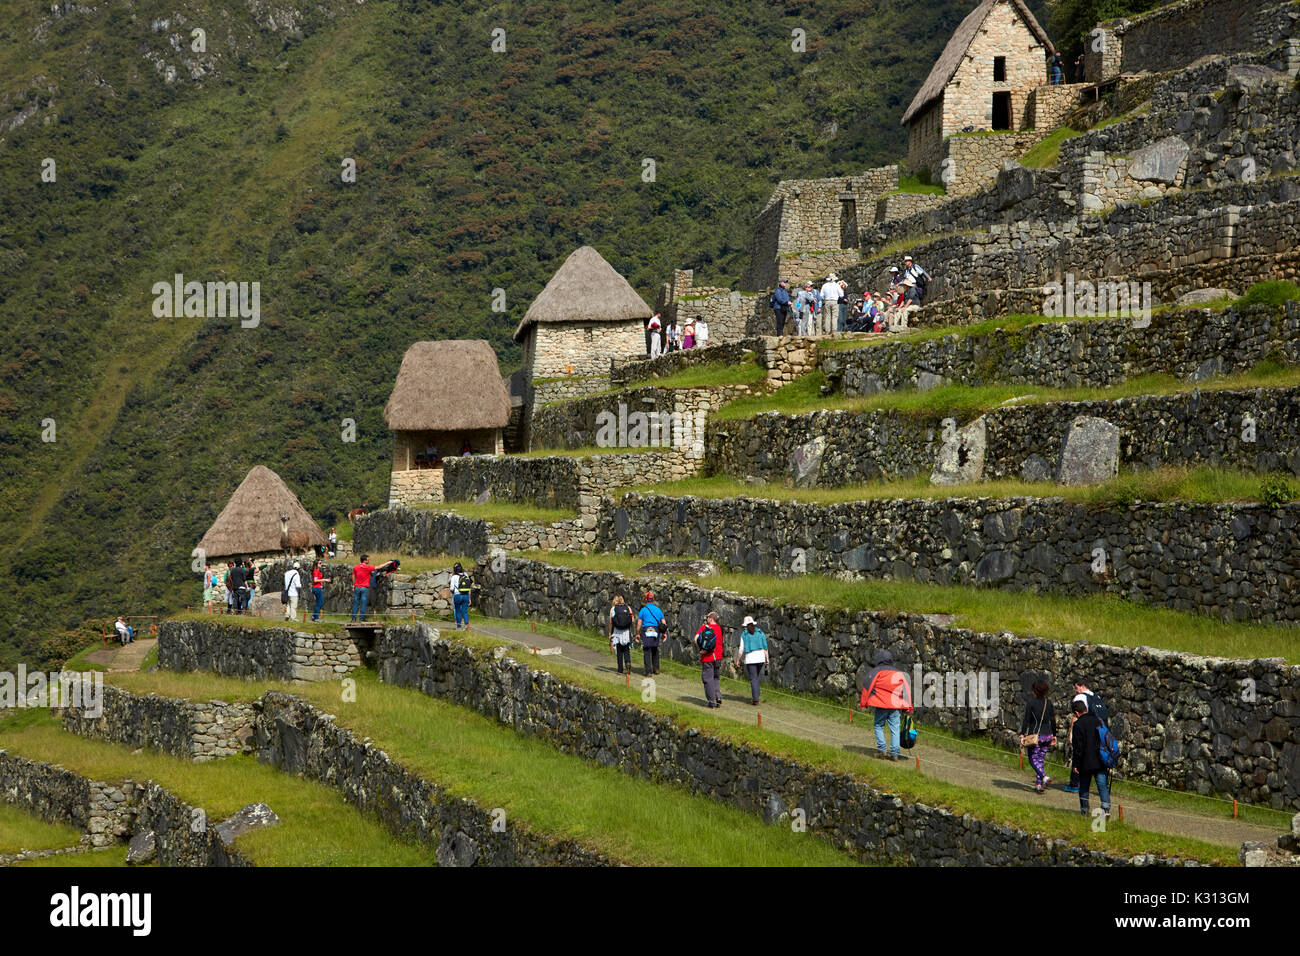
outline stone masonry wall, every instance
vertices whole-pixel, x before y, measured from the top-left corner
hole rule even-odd
[[[661,354],[658,358],[629,361],[617,365],[610,374],[610,381],[613,386],[623,388],[642,382],[673,375],[680,372],[703,365],[735,365],[752,358],[755,351],[761,347],[761,338],[753,336],[725,343],[720,343],[700,349],[679,350]]]
[[[1300,622],[1300,503],[1280,506],[1222,504],[1140,503],[1104,509],[1054,498],[877,499],[829,505],[758,499],[675,498],[626,493],[605,510],[596,533],[600,550],[636,555],[697,555],[738,571],[791,576],[802,571],[852,578],[889,579],[1079,595],[1107,593],[1152,605],[1224,619],[1283,624]],[[1097,566],[1097,549],[1104,550],[1104,566]]]
[[[1154,314],[1148,327],[1134,328],[1133,318],[1034,324],[1013,332],[1002,331],[919,342],[884,343],[864,348],[825,352],[819,363],[828,380],[845,395],[868,395],[917,385],[919,374],[928,373],[959,384],[1024,383],[1053,387],[1110,386],[1143,374],[1162,373],[1185,379],[1209,367],[1219,374],[1246,371],[1269,356],[1300,365],[1300,302],[1292,301],[1283,306],[1231,306],[1221,312],[1190,310]]]
[[[1287,471],[1300,476],[1300,388],[1195,391],[1165,396],[1140,396],[1109,401],[1059,402],[998,407],[985,413],[984,479],[1051,476],[1071,422],[1080,415],[1102,418],[1120,427],[1119,460],[1121,467],[1155,467],[1204,464],[1262,472]],[[944,416],[914,416],[891,410],[862,412],[827,410],[797,416],[769,415],[710,423],[705,457],[709,473],[806,486],[830,487],[930,473],[942,443]],[[800,448],[814,457],[796,472],[793,457]],[[1243,422],[1248,418],[1255,423],[1254,441],[1243,441]],[[1026,465],[1037,457],[1037,468],[1026,473]],[[953,427],[962,428],[969,422],[953,418]]]
[[[972,194],[996,181],[999,172],[1006,161],[1020,158],[1044,133],[1036,131],[973,135],[959,135],[950,137],[944,141],[940,166],[936,179],[948,174],[944,184],[949,196],[960,196]]]
[[[475,709],[524,734],[543,738],[562,750],[641,777],[669,783],[763,816],[769,822],[787,819],[793,808],[804,809],[808,829],[873,860],[891,859],[919,865],[1040,863],[1086,865],[1173,863],[1147,857],[1125,860],[968,816],[903,800],[872,788],[849,775],[817,770],[748,745],[729,742],[557,678],[517,662],[440,639],[430,628],[389,628],[380,653],[380,675],[385,682],[410,687]]]
[[[1273,5],[1242,3],[1238,0],[1186,0],[1156,9],[1132,20],[1114,22],[1113,29],[1121,44],[1120,73],[1156,72],[1180,68],[1202,57],[1263,48],[1300,32],[1300,4],[1292,2]]]
[[[335,680],[362,665],[354,642],[343,632],[322,634],[295,631],[288,627],[239,627],[212,621],[173,621],[159,624],[158,661],[161,668],[178,671],[208,671],[226,675],[264,679]]]
[[[644,352],[644,321],[637,319],[627,321],[598,323],[537,323],[530,334],[532,341],[531,378],[569,377],[607,374],[611,357]]]
[[[449,554],[463,556],[478,556],[489,552],[489,525],[481,519],[468,519],[452,513],[396,508],[375,512],[359,517],[354,524],[353,547],[355,553],[425,555]],[[351,585],[347,577],[349,592]]]
[[[980,633],[919,614],[892,614],[801,605],[743,596],[687,581],[560,568],[539,562],[508,559],[502,571],[482,568],[482,601],[488,614],[505,617],[531,617],[597,630],[607,614],[611,593],[640,594],[651,588],[668,619],[668,654],[691,663],[696,653],[682,636],[693,632],[709,611],[718,611],[729,650],[744,616],[753,615],[767,634],[771,659],[768,679],[777,686],[852,702],[869,673],[876,649],[888,649],[913,683],[917,664],[926,673],[998,672],[999,680],[991,715],[959,701],[925,703],[923,685],[914,688],[918,720],[965,734],[986,734],[999,743],[1013,747],[1033,682],[1041,676],[1048,678],[1057,715],[1065,715],[1072,695],[1070,680],[1081,672],[1109,706],[1112,726],[1123,743],[1120,774],[1162,786],[1202,793],[1221,792],[1243,800],[1279,807],[1300,807],[1300,668],[1271,660],[1229,660],[1144,648],[1130,648],[1084,643],[1066,644],[1008,633]],[[1245,687],[1253,688],[1254,700],[1243,700]]]
[[[255,743],[259,759],[282,771],[325,783],[340,791],[344,799],[406,841],[437,845],[439,866],[547,866],[610,865],[612,861],[569,840],[558,840],[533,832],[516,821],[503,817],[504,828],[497,826],[493,812],[452,794],[395,762],[386,752],[334,723],[331,718],[302,699],[274,690],[261,697],[255,729]]]
[[[248,751],[254,713],[250,703],[243,701],[198,701],[180,700],[152,694],[145,696],[136,695],[110,684],[104,684],[103,713],[98,717],[87,717],[83,708],[67,707],[62,710],[62,730],[88,738],[122,744],[135,748],[147,747],[184,759],[202,762]]]
[[[658,415],[658,422],[673,422],[672,447],[679,450],[699,449],[703,439],[703,428],[709,414],[724,403],[755,391],[748,385],[722,385],[671,389],[652,386],[634,387],[540,408],[533,422],[533,448],[572,449],[597,446],[603,422],[625,420],[636,412]],[[634,437],[630,428],[626,428],[628,441]],[[647,433],[645,440],[648,444],[652,437]]]
[[[1046,50],[1021,19],[1011,3],[1000,3],[993,6],[980,28],[976,32],[957,69],[944,89],[942,134],[946,137],[968,127],[978,130],[993,130],[993,94],[999,91],[1010,93],[1012,102],[1011,129],[1020,130],[1025,124],[1025,106],[1030,92],[1047,81]],[[1005,57],[1005,81],[994,81],[994,57]],[[964,180],[967,174],[961,171],[960,175]]]

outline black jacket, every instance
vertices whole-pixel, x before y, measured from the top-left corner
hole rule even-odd
[[[1027,705],[1026,712],[1021,724],[1020,735],[1036,733],[1042,735],[1055,735],[1056,731],[1054,708],[1052,703],[1049,699],[1032,697]]]
[[[1104,772],[1106,768],[1101,762],[1099,733],[1102,721],[1094,714],[1087,713],[1076,719],[1072,732],[1073,767],[1081,772]]]

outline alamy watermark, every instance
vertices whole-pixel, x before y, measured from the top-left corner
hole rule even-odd
[[[213,318],[240,317],[242,328],[254,328],[260,324],[260,282],[185,281],[183,274],[176,273],[172,282],[162,281],[153,284],[152,293],[155,297],[152,308],[155,318]]]
[[[29,673],[24,664],[19,664],[16,672],[0,671],[0,709],[74,707],[82,710],[87,717],[100,718],[103,712],[103,676],[101,672],[52,671],[48,673],[37,671]]]
[[[1044,303],[1043,313],[1050,318],[1073,318],[1134,317],[1133,328],[1144,328],[1150,326],[1152,304],[1151,283],[1147,281],[1076,281],[1073,273],[1067,273],[1064,283],[1052,281],[1043,287]]]
[[[675,412],[637,411],[629,412],[626,403],[619,402],[617,412],[605,409],[596,415],[596,446],[603,448],[630,448],[659,447],[703,451],[707,410],[700,410],[694,413],[679,414]]]

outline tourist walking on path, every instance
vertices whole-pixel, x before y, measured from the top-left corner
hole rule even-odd
[[[352,567],[353,586],[354,590],[351,612],[351,621],[358,621],[358,608],[360,615],[360,621],[364,622],[366,618],[366,611],[370,593],[371,577],[376,567],[370,564],[368,554],[363,554],[357,564]]]
[[[613,596],[609,619],[608,635],[611,647],[616,653],[618,673],[622,674],[631,672],[632,631],[634,622],[631,610],[620,593]]]
[[[694,642],[701,654],[701,673],[708,708],[721,707],[720,680],[721,661],[724,655],[723,632],[716,612],[709,612],[706,621],[695,634]]]
[[[645,602],[638,613],[636,641],[642,645],[643,651],[644,672],[646,676],[660,673],[660,648],[664,640],[666,617],[655,601],[655,592],[649,590],[645,595]]]
[[[708,343],[709,332],[707,323],[702,315],[697,315],[695,325],[695,348],[702,348],[707,347]]]
[[[1049,748],[1056,742],[1054,706],[1047,696],[1050,691],[1050,684],[1041,678],[1032,685],[1032,697],[1027,705],[1020,729],[1021,743],[1028,751],[1030,762],[1036,774],[1035,792],[1043,793],[1052,780],[1045,772],[1045,761]]]
[[[796,333],[800,336],[810,336],[814,334],[815,330],[816,303],[817,297],[810,282],[806,282],[804,288],[796,295]]]
[[[745,616],[740,634],[740,643],[737,649],[736,662],[738,667],[743,666],[750,680],[752,705],[757,706],[760,701],[760,692],[759,677],[763,670],[769,663],[769,658],[766,635],[762,630],[758,629],[753,616]]]
[[[873,721],[878,758],[900,760],[900,712],[904,710],[910,713],[914,710],[911,691],[906,676],[895,668],[891,651],[881,649],[874,654],[874,668],[869,674],[861,695],[859,706],[863,709],[873,707]],[[893,742],[892,746],[884,733],[887,725]]]
[[[234,597],[234,614],[242,614],[247,605],[249,594],[247,582],[247,571],[241,559],[237,560],[229,575],[229,585]]]
[[[770,298],[770,306],[773,312],[777,337],[782,336],[784,328],[790,317],[791,301],[787,280],[781,279]]]
[[[218,583],[218,576],[216,571],[209,565],[205,565],[204,572],[203,601],[206,612],[211,613],[217,591]]]
[[[314,603],[312,621],[320,621],[324,598],[324,585],[332,580],[324,577],[321,562],[318,560],[313,563],[312,572],[312,588]]]
[[[302,581],[300,562],[295,561],[291,569],[286,572],[284,582],[284,588],[287,598],[285,604],[285,621],[296,619],[297,608]]]
[[[1087,705],[1083,700],[1075,699],[1072,704],[1075,720],[1072,729],[1071,749],[1073,770],[1078,775],[1080,811],[1085,817],[1089,812],[1089,795],[1092,779],[1096,780],[1098,793],[1105,816],[1110,816],[1110,794],[1108,774],[1101,757],[1101,741],[1100,732],[1103,725],[1098,715],[1087,710]]]
[[[666,331],[667,343],[667,351],[672,352],[680,349],[680,343],[681,333],[678,327],[675,316],[670,322]]]
[[[472,589],[472,581],[458,561],[454,566],[452,575],[449,580],[449,588],[452,594],[454,621],[457,630],[468,629],[469,625],[468,611],[470,604]]]
[[[820,322],[818,331],[822,334],[831,334],[835,332],[839,313],[839,303],[843,293],[837,275],[832,271],[820,289],[820,294],[822,306]]]
[[[1085,705],[1087,712],[1095,714],[1103,725],[1108,725],[1108,709],[1099,696],[1089,689],[1084,676],[1075,676],[1072,682],[1075,695],[1071,701],[1082,701]],[[1063,789],[1067,792],[1073,793],[1079,790],[1079,775],[1072,767],[1071,775],[1068,783]],[[1076,718],[1071,706],[1070,717],[1071,723],[1069,739],[1073,746],[1073,728]]]

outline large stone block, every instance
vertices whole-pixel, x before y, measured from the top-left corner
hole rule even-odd
[[[1118,470],[1120,429],[1108,421],[1090,416],[1079,416],[1072,422],[1063,442],[1055,479],[1058,484],[1083,485],[1100,483],[1115,477]]]

